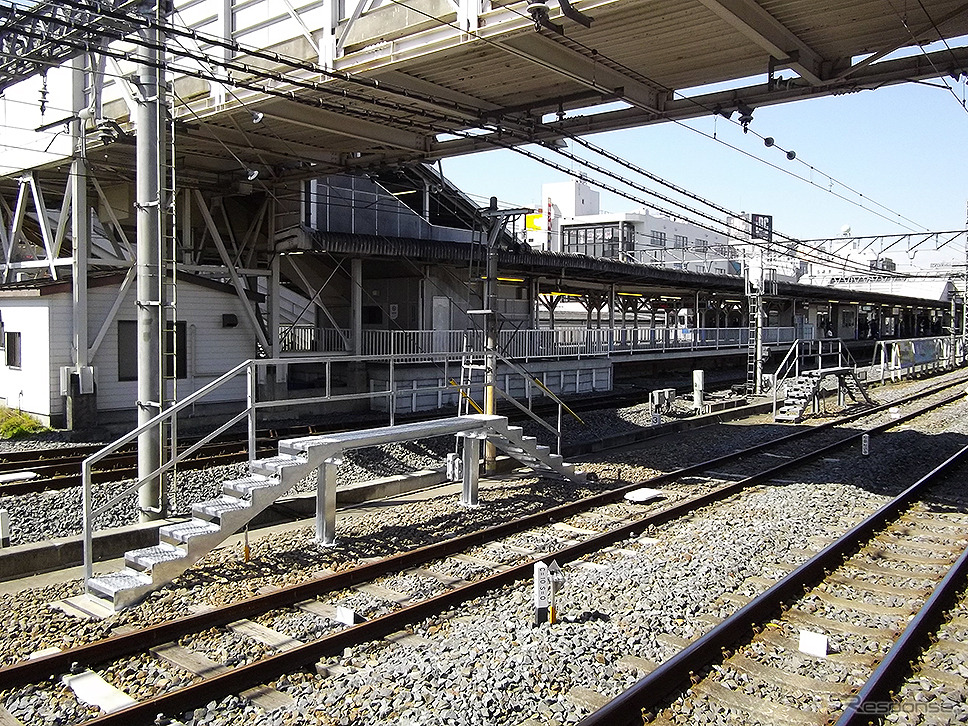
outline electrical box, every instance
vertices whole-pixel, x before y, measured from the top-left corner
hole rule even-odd
[[[78,380],[77,393],[81,395],[92,394],[95,392],[96,370],[94,366],[82,366],[78,368],[70,366],[62,366],[60,369],[60,395],[65,396],[71,395],[71,377],[77,374]]]
[[[673,388],[658,389],[651,392],[650,396],[650,400],[653,410],[659,412],[666,412],[671,410],[675,400],[676,396],[674,387]]]

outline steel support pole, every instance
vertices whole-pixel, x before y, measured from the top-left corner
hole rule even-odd
[[[72,107],[79,118],[72,122],[71,127],[74,154],[71,173],[72,223],[73,329],[73,341],[75,372],[79,374],[80,367],[89,365],[87,281],[90,240],[90,219],[88,211],[87,186],[86,121],[89,116],[87,87],[89,79],[86,54],[72,60]]]
[[[496,378],[497,320],[497,252],[494,241],[490,241],[487,252],[487,276],[485,290],[485,301],[484,308],[488,311],[485,315],[486,334],[485,349],[485,381],[484,411],[485,415],[496,415],[496,394],[495,390]],[[493,474],[496,470],[497,448],[488,440],[485,444],[485,474]]]
[[[156,47],[164,39],[158,30],[148,27],[138,31],[145,43],[141,52],[146,60],[139,64],[137,74],[136,154],[137,168],[136,201],[137,241],[137,390],[138,424],[142,425],[159,413],[162,396],[161,385],[161,314],[159,257],[161,221],[160,185],[163,143],[160,137],[160,110],[163,88],[158,67],[162,59]],[[139,507],[141,521],[149,521],[164,516],[161,476],[150,474],[159,468],[161,461],[161,426],[148,429],[138,436],[138,473],[142,483],[139,489]]]
[[[351,305],[351,333],[352,355],[357,356],[362,356],[362,317],[363,297],[362,258],[352,258],[351,265],[350,301]]]
[[[755,383],[754,394],[759,395],[763,389],[762,383],[763,369],[763,329],[764,325],[763,298],[761,294],[756,294],[755,312],[756,316],[755,327],[755,353],[756,357],[755,376]]]

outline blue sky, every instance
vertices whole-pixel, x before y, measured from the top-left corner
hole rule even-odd
[[[965,91],[964,82],[947,78],[957,97],[943,87],[907,84],[842,96],[821,98],[756,109],[750,130],[775,138],[777,147],[767,149],[760,138],[723,119],[702,118],[686,123],[778,166],[779,171],[674,123],[588,137],[595,143],[676,184],[732,210],[773,214],[775,230],[800,239],[839,236],[846,225],[858,236],[916,231],[965,229],[968,198],[968,113],[960,102]],[[484,197],[495,195],[503,202],[526,206],[540,203],[542,183],[565,180],[568,176],[506,150],[443,160],[444,174],[467,193]],[[965,262],[964,242],[933,251],[934,243],[922,244],[912,261],[898,246],[894,257],[899,265],[925,267],[932,262]],[[615,212],[629,211],[641,205],[603,191],[602,209]],[[781,149],[796,151],[797,160],[790,162]],[[780,170],[788,170],[814,183],[798,180]],[[575,152],[587,158],[595,158],[580,146]],[[833,196],[830,189],[851,201]]]

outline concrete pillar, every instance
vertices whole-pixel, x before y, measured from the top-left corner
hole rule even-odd
[[[321,545],[330,546],[335,544],[336,512],[336,463],[327,461],[317,469],[316,523],[316,543]]]

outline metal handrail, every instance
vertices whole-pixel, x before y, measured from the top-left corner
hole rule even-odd
[[[904,374],[914,373],[921,367],[931,365],[951,365],[951,361],[957,359],[957,346],[964,343],[956,337],[953,342],[949,336],[930,336],[932,337],[881,340],[877,341],[872,359],[872,369],[876,366],[880,368],[880,384],[884,383],[887,372],[896,373],[909,369]],[[910,366],[901,366],[893,367],[894,355],[899,353],[900,345],[909,344],[913,345],[919,342],[923,343],[931,340],[937,347],[943,348],[954,344],[954,348],[943,356],[948,362],[943,361],[941,356],[932,361],[912,362]],[[876,363],[879,356],[880,362]]]
[[[580,358],[588,356],[611,356],[672,349],[697,350],[746,347],[746,328],[684,328],[680,326],[592,328],[573,326],[560,326],[553,329],[502,330],[496,347],[508,357],[523,360],[570,355]],[[465,330],[363,330],[361,352],[371,356],[384,357],[397,356],[400,362],[424,360],[437,355],[447,355],[457,359],[465,353],[463,342],[467,334]],[[318,346],[330,347],[327,341],[337,339],[344,331],[340,329],[299,326],[302,344],[294,345],[294,333],[287,328],[279,333],[286,336],[288,354],[297,357],[300,352],[320,354]],[[774,345],[796,340],[796,329],[792,327],[764,328],[764,334]],[[483,337],[479,331],[473,331],[477,338],[476,347],[483,347]],[[341,348],[326,354],[333,355],[349,352]]]
[[[255,457],[257,411],[277,407],[292,407],[294,399],[275,401],[259,401],[257,397],[257,368],[290,364],[292,359],[285,358],[246,360],[124,435],[114,440],[83,460],[81,465],[82,483],[82,527],[84,574],[86,580],[93,576],[93,536],[95,519],[129,495],[146,481],[165,474],[190,455],[243,420],[248,420],[248,449],[250,461]],[[150,473],[136,479],[106,502],[95,507],[93,503],[93,469],[96,464],[135,439],[142,433],[170,421],[175,421],[178,414],[194,405],[243,373],[247,376],[245,407],[224,423],[181,452],[177,451],[177,441],[171,441],[171,450],[176,453],[166,462]],[[389,401],[390,423],[394,422],[396,389],[394,382],[395,359],[383,359],[389,366],[389,385],[387,390],[335,395],[330,395],[329,374],[331,363],[372,362],[371,356],[324,356],[299,361],[326,365],[327,377],[326,395],[295,399],[296,404],[303,405],[344,400],[386,397]],[[451,385],[420,389],[426,391],[452,389]],[[172,438],[176,437],[177,427],[171,426]]]
[[[792,358],[792,367],[795,372],[794,377],[799,377],[799,365],[800,357],[799,353],[801,342],[798,338],[793,344],[783,359],[778,366],[774,375],[773,394],[773,415],[776,416],[778,399],[778,392],[782,384],[784,384],[789,377],[789,370],[791,366],[791,356]]]

